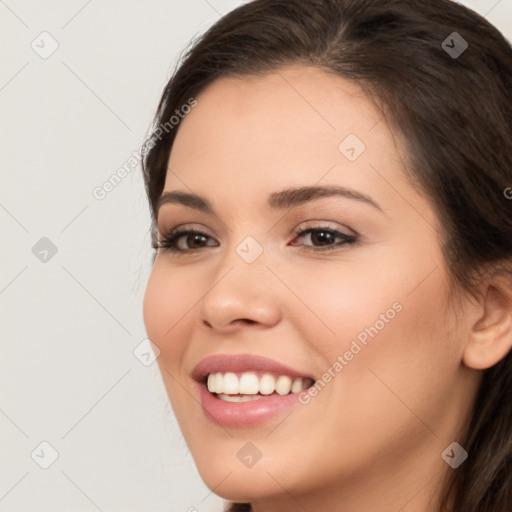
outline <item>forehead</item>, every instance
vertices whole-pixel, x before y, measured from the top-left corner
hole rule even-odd
[[[233,193],[239,195],[260,192],[266,196],[269,191],[292,186],[314,185],[320,181],[363,189],[367,192],[383,183],[376,173],[384,168],[393,174],[392,179],[403,179],[399,176],[402,163],[392,135],[382,114],[357,84],[316,68],[300,66],[290,66],[267,75],[254,77],[230,77],[217,80],[196,98],[198,103],[181,123],[170,157],[165,190],[189,188],[206,196],[214,190],[216,195]],[[383,194],[393,194],[391,190],[384,190]]]
[[[391,138],[382,114],[366,96],[358,85],[334,75],[312,67],[290,66],[267,75],[254,77],[228,77],[217,80],[198,96],[198,104],[181,124],[175,143],[175,153],[179,152],[180,143],[194,144],[189,138],[201,138],[201,146],[211,152],[222,152],[226,146],[246,154],[248,158],[253,155],[261,156],[266,152],[272,152],[274,157],[292,152],[304,156],[311,150],[320,149],[338,152],[338,144],[349,134],[356,134],[368,147],[388,146]],[[266,144],[258,146],[258,141]]]

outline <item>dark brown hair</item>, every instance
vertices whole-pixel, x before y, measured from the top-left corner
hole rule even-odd
[[[299,63],[316,67],[358,84],[381,110],[404,152],[409,180],[431,201],[443,227],[440,239],[453,285],[476,296],[485,269],[512,274],[512,201],[505,198],[505,189],[512,184],[512,47],[497,29],[470,9],[448,0],[256,0],[234,10],[220,20],[195,42],[183,57],[163,93],[154,122],[156,129],[168,122],[175,112],[220,77],[263,75],[288,64]],[[459,512],[508,512],[512,505],[512,357],[511,352],[495,366],[483,372],[483,379],[474,405],[472,417],[460,439],[470,458],[448,475],[438,509]],[[156,138],[152,135],[143,152],[143,173],[154,222],[158,200],[163,190],[168,160],[179,125]],[[448,50],[455,46],[454,39],[467,42],[468,48],[459,56]],[[231,504],[231,510],[250,510],[250,506]]]

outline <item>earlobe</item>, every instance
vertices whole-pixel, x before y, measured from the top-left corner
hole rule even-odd
[[[512,348],[512,277],[501,275],[489,284],[482,305],[482,314],[472,327],[463,356],[463,361],[465,365],[473,369],[486,369],[492,367],[505,357]]]

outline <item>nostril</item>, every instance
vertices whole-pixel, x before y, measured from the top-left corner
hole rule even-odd
[[[249,325],[257,324],[258,322],[254,320],[246,318],[241,318],[233,320],[228,324],[231,325],[236,325],[240,323],[244,324]],[[203,325],[204,325],[210,328],[214,328],[213,324],[207,320],[202,319]]]

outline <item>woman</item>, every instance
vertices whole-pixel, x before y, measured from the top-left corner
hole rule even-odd
[[[203,481],[217,494],[231,502],[229,510],[278,511],[397,511],[506,512],[512,505],[512,204],[507,193],[512,183],[512,47],[482,16],[448,0],[255,0],[227,14],[193,45],[164,90],[144,159],[144,175],[153,218],[156,255],[144,302],[144,317],[148,335],[161,351],[158,364],[173,408]]]

